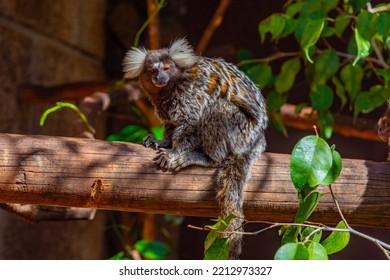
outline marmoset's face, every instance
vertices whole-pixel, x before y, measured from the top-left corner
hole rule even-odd
[[[155,87],[163,87],[167,85],[170,81],[174,80],[179,73],[180,72],[178,67],[170,57],[168,52],[154,52],[152,50],[146,58],[145,63],[145,72],[150,78],[153,83]]]

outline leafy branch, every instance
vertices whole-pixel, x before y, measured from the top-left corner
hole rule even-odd
[[[267,104],[273,126],[287,136],[287,131],[282,119],[280,108],[294,92],[295,80],[298,75],[303,78],[309,89],[301,104],[296,105],[300,107],[309,102],[318,114],[318,126],[322,137],[328,138],[332,137],[334,122],[333,111],[337,110],[334,104],[340,104],[340,110],[346,107],[353,112],[355,121],[360,113],[368,113],[385,104],[390,97],[390,9],[388,3],[379,3],[374,6],[367,0],[303,0],[301,1],[286,1],[282,12],[275,13],[260,22],[258,30],[261,42],[274,45],[278,51],[267,57],[257,58],[247,51],[240,51],[239,56],[241,69],[262,89],[268,89]],[[286,47],[285,38],[296,41],[299,47],[296,51],[289,49],[288,53],[282,50]],[[276,72],[272,63],[277,60],[282,60],[280,71]]]
[[[338,202],[335,196],[331,186],[329,185],[330,192],[332,196],[334,202],[341,217],[349,232],[353,234],[357,235],[372,242],[379,247],[384,254],[385,254],[386,258],[390,260],[390,245],[372,237],[362,233],[352,228],[348,223],[343,214],[341,210]]]
[[[268,224],[269,226],[254,232],[233,231],[229,232],[224,231],[232,218],[232,214],[225,219],[219,218],[214,225],[210,225],[203,228],[188,226],[193,228],[210,231],[205,241],[205,259],[226,259],[229,253],[228,238],[221,237],[223,232],[229,234],[238,233],[244,235],[258,235],[268,230],[278,227],[281,238],[281,246],[275,254],[275,259],[328,259],[328,256],[342,250],[349,244],[350,234],[354,234],[372,242],[383,252],[386,258],[390,259],[390,245],[356,230],[350,226],[344,216],[331,186],[341,174],[342,162],[340,154],[336,151],[335,146],[329,146],[319,135],[303,137],[295,146],[291,155],[290,168],[291,180],[297,191],[299,203],[294,222],[286,223],[259,221],[245,221],[244,224]],[[330,194],[342,220],[334,228],[323,224],[310,222],[308,220],[323,196]],[[328,186],[329,192],[321,192],[317,190],[320,185]],[[328,237],[322,240],[323,231],[332,232]]]

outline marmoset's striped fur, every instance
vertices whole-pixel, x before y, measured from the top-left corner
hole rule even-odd
[[[195,55],[192,49],[184,39],[178,39],[172,43],[170,47],[157,50],[147,50],[143,48],[133,48],[127,53],[123,63],[126,76],[130,78],[139,77],[141,86],[154,106],[157,114],[164,124],[165,130],[163,140],[158,142],[152,135],[145,138],[144,145],[149,146],[153,143],[159,150],[159,154],[155,160],[161,168],[175,171],[190,165],[196,165],[218,168],[217,184],[218,190],[217,197],[221,210],[221,215],[226,216],[232,213],[238,218],[233,219],[229,225],[227,231],[242,231],[243,212],[243,191],[250,174],[252,163],[265,150],[266,142],[264,134],[268,121],[264,99],[256,85],[243,73],[235,66],[220,59],[212,59]],[[242,234],[226,234],[230,239],[230,259],[238,258],[241,253]]]

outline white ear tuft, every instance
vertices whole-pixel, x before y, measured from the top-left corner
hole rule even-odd
[[[133,48],[127,52],[124,58],[123,63],[123,70],[126,74],[127,79],[128,78],[133,78],[138,77],[141,73],[143,69],[144,63],[147,53],[146,49],[144,48]]]
[[[180,67],[184,68],[188,68],[194,65],[194,64],[198,62],[199,58],[199,57],[195,55],[193,49],[185,39],[176,39],[171,45],[168,50],[170,55],[176,64]]]

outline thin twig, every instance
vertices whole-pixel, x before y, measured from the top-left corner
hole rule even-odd
[[[238,232],[245,235],[258,235],[258,234],[273,228],[276,227],[287,226],[306,227],[312,228],[314,229],[318,229],[326,231],[331,231],[348,232],[348,229],[342,229],[325,226],[318,226],[305,223],[281,223],[275,222],[277,223],[274,223],[268,227],[254,232],[249,232],[243,233],[245,232]]]
[[[195,226],[190,224],[186,226],[189,228],[190,228],[203,231],[210,231],[212,230],[204,227]]]
[[[268,57],[243,60],[238,63],[237,64],[238,67],[246,64],[261,63],[269,63],[273,61],[274,60],[281,59],[287,57],[300,56],[302,52],[278,52]],[[380,57],[377,52],[377,54],[378,58],[369,57],[365,57],[363,60],[373,63],[382,67],[386,69],[390,68],[389,64],[386,63],[382,55]],[[354,55],[338,51],[336,51],[337,55],[341,57],[346,58],[348,62],[349,61],[356,59],[356,55]],[[319,53],[323,52],[323,50],[317,48],[316,52]],[[378,49],[378,50],[380,54],[380,50]]]
[[[306,236],[303,242],[304,243],[306,243],[310,238],[311,237],[318,232],[322,231],[322,229],[320,228],[316,228],[318,229],[315,229]]]
[[[351,228],[350,227],[342,212],[338,202],[333,192],[331,185],[328,185],[329,191],[330,189],[330,195],[331,193],[334,202],[341,218],[347,227],[347,228]]]
[[[131,249],[127,244],[118,226],[112,213],[110,213],[109,217],[111,221],[111,225],[114,232],[117,236],[123,248],[129,257],[130,256],[134,258],[132,259],[141,259],[136,257],[138,256],[136,255],[134,255]]]
[[[390,245],[387,244],[377,239],[360,232],[350,227],[343,214],[340,207],[338,202],[333,192],[331,185],[329,185],[330,192],[332,196],[334,202],[336,206],[340,216],[345,224],[350,233],[357,235],[372,242],[379,247],[382,252],[384,252],[385,256],[390,260],[390,256],[388,251],[390,251]]]
[[[274,60],[275,60],[287,57],[297,56],[301,55],[301,52],[278,52],[268,57],[263,58],[259,58],[253,59],[243,60],[238,63],[237,64],[238,67],[246,64],[259,63],[268,63]]]
[[[377,44],[375,40],[373,38],[371,41],[371,44],[377,57],[380,64],[383,68],[387,69],[389,68],[389,64],[387,64],[380,49]]]
[[[330,231],[349,232],[349,229],[344,229],[336,228],[325,226],[319,226],[307,223],[283,223],[275,222],[259,221],[256,221],[252,222],[248,222],[248,224],[251,223],[267,224],[271,225],[267,227],[257,231],[252,232],[234,231],[222,231],[218,233],[222,233],[229,234],[235,233],[245,235],[257,235],[268,230],[272,229],[276,227],[289,226],[306,227],[328,231]],[[212,230],[208,228],[195,226],[191,225],[187,225],[188,228],[191,228],[204,231],[212,231]]]
[[[257,235],[264,232],[276,227],[289,226],[306,227],[315,229],[304,239],[304,242],[307,242],[312,235],[319,231],[348,232],[354,234],[372,242],[385,254],[386,258],[390,260],[390,254],[389,256],[390,249],[390,245],[383,242],[377,239],[360,232],[350,227],[343,214],[336,198],[330,184],[329,186],[330,192],[340,216],[342,220],[345,224],[347,228],[346,229],[330,227],[321,224],[317,225],[310,223],[284,223],[264,221],[246,221],[245,225],[246,224],[251,224],[255,223],[264,224],[268,224],[269,226],[254,232],[232,231],[224,231],[219,233],[230,234],[235,233],[245,235]],[[189,225],[187,227],[199,230],[207,231],[211,231],[213,230],[204,227],[200,227]]]
[[[232,0],[221,0],[219,5],[214,14],[209,24],[204,31],[196,50],[199,53],[203,53],[207,47],[208,44],[216,30],[219,27],[223,20],[223,17]]]
[[[157,5],[157,7],[155,10],[148,18],[137,32],[135,36],[133,45],[134,47],[138,47],[139,45],[139,40],[141,35],[146,28],[153,19],[159,12],[162,8],[164,8],[166,4],[165,0],[160,0]]]
[[[368,62],[374,63],[378,65],[384,67],[382,68],[388,69],[390,66],[384,61],[379,60],[381,59],[370,57],[366,57],[362,59]],[[354,60],[356,57],[356,55],[353,55],[346,53],[338,51],[336,51],[337,55],[341,57],[347,58],[349,60]]]
[[[385,5],[374,8],[372,7],[370,2],[368,2],[367,5],[367,10],[371,13],[376,13],[381,12],[390,11],[390,4]]]

